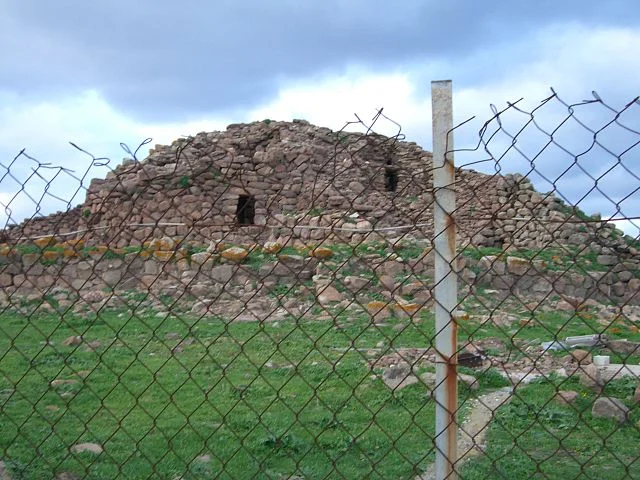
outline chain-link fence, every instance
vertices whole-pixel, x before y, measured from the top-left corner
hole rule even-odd
[[[0,254],[0,479],[419,478],[515,479],[526,478],[639,478],[640,266],[638,239],[619,230],[609,218],[631,233],[638,181],[638,101],[616,111],[600,99],[566,106],[555,93],[531,112],[515,103],[495,114],[482,128],[476,148],[455,150],[450,140],[470,124],[451,129],[450,104],[443,113],[434,96],[434,154],[404,139],[399,126],[379,111],[370,122],[357,118],[337,132],[302,122],[261,121],[179,139],[169,146],[155,146],[144,160],[127,149],[131,157],[112,169],[110,160],[92,157],[84,173],[40,162],[24,152],[1,166],[0,195],[6,218]],[[582,212],[582,205],[596,206],[607,218]],[[88,183],[97,168],[106,173]],[[435,88],[446,97],[446,83]],[[453,168],[453,151],[462,168]]]

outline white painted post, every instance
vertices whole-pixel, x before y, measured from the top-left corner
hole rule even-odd
[[[457,278],[453,262],[456,252],[456,227],[452,216],[455,209],[455,170],[452,151],[453,147],[452,84],[450,80],[432,82],[433,175],[434,200],[435,306],[436,336],[435,340],[436,358],[436,387],[435,391],[436,411],[436,449],[435,468],[436,480],[456,480],[458,476],[454,469],[457,458],[457,424],[456,420],[457,402],[457,326],[453,318],[453,312],[457,306]]]

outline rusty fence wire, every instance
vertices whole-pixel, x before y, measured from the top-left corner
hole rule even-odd
[[[472,123],[463,124],[434,139],[434,155],[404,138],[400,126],[379,110],[371,120],[356,117],[337,132],[298,120],[229,125],[226,131],[197,134],[148,150],[148,139],[118,164],[73,145],[71,150],[88,159],[83,168],[46,164],[25,151],[0,163],[0,198],[3,227],[0,251],[0,479],[313,479],[396,478],[419,479],[640,478],[640,388],[640,264],[637,226],[639,114],[638,99],[615,109],[599,98],[571,105],[554,92],[533,109],[517,101],[494,113],[473,138],[466,133]],[[457,233],[452,246],[453,260],[442,265],[442,228],[433,218],[438,208],[449,212]],[[453,183],[441,183],[442,155],[456,164]],[[437,291],[454,276],[453,305]],[[439,393],[446,388],[457,393],[454,406],[441,404]],[[440,344],[443,333],[456,340],[449,353]],[[443,202],[442,192],[455,192],[455,204]],[[452,136],[473,148],[453,148]],[[443,448],[443,426],[451,435]],[[451,414],[444,424],[436,412]]]

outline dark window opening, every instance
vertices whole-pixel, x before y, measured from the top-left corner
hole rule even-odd
[[[386,191],[393,192],[395,192],[397,188],[398,182],[398,176],[397,172],[389,170],[385,170],[385,187]]]
[[[237,209],[236,214],[237,223],[241,225],[250,225],[254,224],[255,208],[255,200],[253,197],[246,195],[240,195],[238,199]]]

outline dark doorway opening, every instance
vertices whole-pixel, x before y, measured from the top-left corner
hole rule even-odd
[[[395,192],[397,188],[398,182],[398,176],[397,172],[387,169],[385,172],[385,190],[391,192]]]
[[[255,200],[253,197],[246,195],[240,195],[238,199],[237,209],[236,214],[236,219],[238,224],[243,225],[254,225],[255,209]]]

